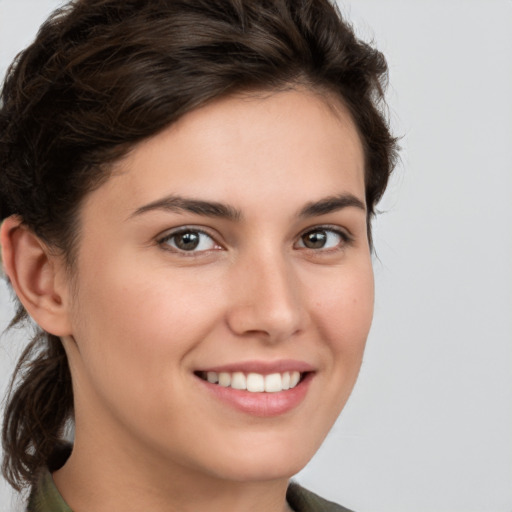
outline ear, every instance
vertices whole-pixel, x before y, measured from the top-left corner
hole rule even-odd
[[[2,258],[4,269],[16,294],[28,313],[39,326],[46,331],[57,336],[65,336],[71,333],[68,286],[63,258],[52,253],[44,242],[39,239],[28,227],[24,226],[19,217],[12,216],[5,219],[0,229],[0,242],[2,250]]]

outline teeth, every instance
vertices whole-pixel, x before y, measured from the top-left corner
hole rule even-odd
[[[299,382],[300,378],[300,373],[295,371],[290,373],[290,388],[294,388]]]
[[[235,389],[244,390],[247,388],[245,375],[241,372],[236,372],[232,374],[231,383],[231,387]]]
[[[210,371],[200,376],[211,383],[219,385],[223,387],[229,387],[240,390],[246,390],[250,392],[262,392],[273,393],[294,388],[299,383],[301,376],[300,372],[296,371],[270,374],[266,375],[255,373],[250,373],[246,375],[242,372],[235,372],[231,373],[227,372],[214,372]]]
[[[254,373],[249,373],[247,377],[247,390],[251,392],[261,392],[265,391],[264,376],[260,374]]]
[[[229,387],[231,384],[231,374],[226,372],[223,372],[219,373],[219,385],[225,387]]]
[[[282,379],[281,374],[277,373],[273,374],[270,374],[265,377],[265,391],[268,392],[278,392],[283,390],[282,383]]]
[[[290,388],[290,372],[285,372],[282,376],[282,386],[283,390],[286,390]]]
[[[218,376],[217,372],[207,372],[206,378],[207,376],[207,381],[211,383],[218,383]]]

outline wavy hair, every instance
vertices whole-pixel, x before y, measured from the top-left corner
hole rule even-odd
[[[278,90],[299,86],[334,95],[349,109],[364,147],[366,200],[368,209],[368,233],[371,241],[370,221],[396,161],[397,147],[382,109],[388,65],[380,52],[358,39],[330,0],[75,0],[53,13],[42,26],[34,42],[16,58],[7,73],[0,102],[0,220],[17,214],[25,225],[49,245],[62,252],[71,269],[80,232],[78,216],[83,197],[109,179],[112,165],[138,143],[156,134],[188,112],[222,96],[241,91]],[[73,396],[67,359],[59,338],[39,329],[17,364],[5,412],[2,439],[4,452],[3,473],[12,486],[19,490],[32,482],[37,469],[51,463],[62,441],[63,429],[73,414]],[[28,317],[21,304],[11,326],[15,326]]]

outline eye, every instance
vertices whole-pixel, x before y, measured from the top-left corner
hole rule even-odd
[[[157,241],[167,249],[173,250],[179,252],[197,253],[221,248],[213,238],[202,230],[189,228],[185,228],[167,234],[161,239]]]
[[[320,227],[307,231],[301,235],[297,243],[298,247],[314,250],[324,250],[340,248],[350,241],[349,235],[343,232],[332,228]]]

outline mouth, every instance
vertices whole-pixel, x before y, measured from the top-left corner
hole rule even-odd
[[[221,366],[205,368],[193,372],[200,386],[198,389],[206,390],[207,396],[215,399],[214,403],[221,403],[244,414],[260,417],[276,417],[287,414],[298,408],[304,402],[318,371],[316,367],[304,361],[282,359],[271,361],[246,361],[226,364]]]
[[[310,372],[289,371],[266,374],[251,372],[247,373],[240,371],[229,372],[223,371],[219,372],[213,371],[199,371],[194,374],[204,381],[221,387],[244,391],[251,393],[277,393],[294,389],[303,381]]]

